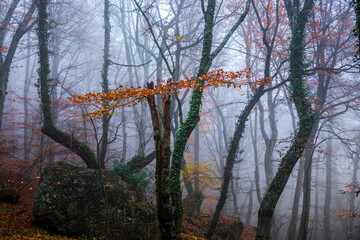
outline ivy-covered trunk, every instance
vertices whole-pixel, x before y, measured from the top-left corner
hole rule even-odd
[[[195,127],[200,119],[199,113],[202,100],[203,90],[199,88],[193,90],[190,102],[190,108],[186,120],[181,125],[175,136],[175,142],[172,160],[171,173],[171,184],[172,200],[174,208],[175,227],[178,235],[181,232],[182,220],[182,198],[180,178],[180,172],[183,155],[186,143]],[[216,0],[209,0],[205,16],[205,24],[203,45],[202,54],[200,65],[197,75],[197,77],[204,75],[208,72],[212,61],[211,56],[212,38]]]
[[[314,115],[308,95],[308,91],[305,86],[303,77],[304,73],[304,50],[305,28],[310,12],[314,4],[314,0],[305,0],[302,10],[299,9],[299,5],[293,3],[289,0],[285,0],[285,4],[291,24],[292,39],[290,45],[290,73],[289,78],[291,86],[292,95],[292,99],[296,107],[299,119],[298,130],[295,136],[292,144],[282,160],[278,170],[265,195],[261,204],[258,215],[258,221],[256,239],[270,239],[271,225],[273,214],[278,201],[294,167],[298,160],[301,156],[307,143],[314,124]]]
[[[176,134],[171,167],[171,191],[172,203],[174,207],[175,230],[178,235],[181,232],[182,222],[182,195],[180,179],[180,172],[185,146],[192,132],[200,119],[199,112],[202,101],[203,91],[201,88],[195,88],[192,93],[190,104],[190,109],[187,114],[187,118],[184,120]],[[243,13],[231,28],[217,48],[211,53],[212,46],[212,42],[215,10],[216,6],[216,0],[209,0],[204,14],[205,22],[204,34],[202,52],[199,69],[198,68],[197,77],[207,74],[211,66],[213,59],[217,56],[227,43],[232,35],[244,20],[250,8],[250,0],[246,1],[246,7]]]
[[[48,85],[49,80],[48,76],[50,72],[49,68],[48,33],[48,28],[49,28],[47,20],[48,16],[47,9],[48,0],[39,0],[38,9],[38,29],[37,33],[39,41],[39,63],[40,67],[38,71],[39,77],[38,81],[41,104],[41,109],[43,117],[43,126],[41,130],[43,133],[58,143],[64,146],[81,157],[84,161],[88,168],[99,168],[99,165],[95,155],[91,148],[84,143],[78,140],[72,135],[66,133],[56,128],[53,122],[52,116],[49,83]]]

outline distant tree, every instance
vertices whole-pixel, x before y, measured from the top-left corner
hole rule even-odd
[[[304,153],[305,165],[303,194],[302,215],[299,230],[299,236],[302,235],[302,239],[306,239],[307,235],[310,215],[311,195],[312,194],[311,187],[313,155],[315,150],[316,140],[320,126],[320,118],[327,113],[328,117],[332,115],[329,111],[329,107],[326,104],[334,99],[334,94],[328,94],[335,91],[332,88],[336,81],[336,76],[346,69],[350,69],[353,67],[347,63],[353,59],[353,51],[348,51],[353,45],[353,36],[340,33],[351,31],[345,19],[349,19],[351,8],[347,3],[336,2],[331,0],[315,6],[317,10],[309,21],[308,34],[313,40],[308,43],[308,47],[314,51],[313,57],[314,67],[307,67],[307,73],[314,73],[317,81],[313,84],[314,92],[314,112],[315,122]],[[336,98],[347,104],[348,93],[342,95],[337,94]],[[339,93],[347,90],[339,89]],[[320,36],[328,36],[326,39]]]
[[[10,25],[14,19],[14,13],[20,1],[21,0],[13,0],[9,6],[6,13],[4,17],[0,23],[0,131],[1,131],[3,116],[4,107],[10,71],[12,62],[14,57],[19,43],[24,34],[35,25],[36,21],[31,21],[35,10],[39,0],[33,0],[30,6],[27,11],[18,23],[15,31],[11,38],[9,46],[6,43],[6,36],[9,35]]]
[[[256,239],[270,239],[271,226],[274,210],[294,167],[301,156],[311,133],[314,123],[314,113],[311,104],[309,100],[308,91],[305,86],[303,77],[305,69],[304,62],[304,51],[305,29],[307,21],[314,4],[314,0],[305,0],[301,6],[300,1],[296,1],[284,0],[290,24],[291,30],[290,57],[290,69],[289,80],[291,85],[292,99],[295,105],[299,118],[298,129],[292,144],[282,160],[275,176],[263,198],[258,215],[258,221]]]

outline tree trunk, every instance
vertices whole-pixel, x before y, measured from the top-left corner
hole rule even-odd
[[[309,236],[315,236],[312,238],[316,239],[319,239],[319,199],[319,184],[320,186],[319,179],[319,174],[320,176],[319,169],[319,162],[317,162],[315,168],[315,207],[313,221],[312,231],[313,233]]]
[[[304,85],[303,74],[304,76],[304,52],[305,26],[311,10],[314,4],[313,0],[306,0],[301,11],[297,8],[292,6],[290,1],[285,0],[285,4],[291,24],[292,39],[290,45],[290,72],[289,77],[293,99],[299,118],[299,129],[290,148],[282,159],[281,163],[277,172],[264,197],[259,210],[258,217],[258,221],[256,239],[270,239],[272,217],[276,206],[294,167],[301,156],[307,143],[314,125],[314,114],[308,96],[307,90]]]
[[[326,167],[326,184],[325,191],[324,212],[324,225],[325,239],[327,240],[331,240],[332,238],[331,234],[332,232],[330,225],[330,216],[331,208],[330,210],[331,205],[332,191],[332,145],[332,139],[327,140],[327,146]]]
[[[4,105],[7,92],[7,88],[9,77],[11,64],[16,51],[18,45],[22,37],[29,29],[34,23],[29,25],[29,23],[35,10],[39,0],[33,0],[31,5],[24,17],[19,24],[13,36],[7,53],[5,59],[3,57],[1,53],[0,58],[0,132],[1,130],[3,117]],[[20,0],[14,0],[12,3],[4,20],[1,24],[0,31],[0,48],[3,48],[4,40],[9,22],[10,22],[12,15],[19,1]]]
[[[223,175],[223,181],[222,183],[220,197],[217,203],[214,215],[208,230],[206,234],[206,239],[210,240],[214,233],[224,205],[226,200],[230,181],[232,177],[232,171],[237,155],[239,142],[243,135],[245,128],[247,119],[250,113],[259,100],[263,93],[264,86],[262,84],[255,92],[251,99],[250,99],[238,118],[233,136],[231,141],[226,159],[226,162]]]
[[[186,143],[195,127],[200,119],[199,112],[202,101],[203,91],[201,88],[197,88],[192,91],[190,103],[190,108],[186,120],[180,127],[176,134],[173,154],[171,172],[171,183],[172,199],[175,210],[174,217],[175,215],[175,227],[178,234],[181,232],[182,220],[182,195],[180,177],[181,164]],[[213,33],[214,19],[216,4],[216,0],[209,0],[205,13],[205,22],[203,44],[202,52],[199,69],[198,68],[197,77],[204,75],[208,72],[213,60],[225,46],[234,32],[244,20],[250,8],[250,0],[247,1],[245,10],[234,25],[231,28],[217,48],[211,53]]]
[[[295,190],[293,202],[292,209],[291,219],[288,231],[288,235],[287,239],[290,240],[294,240],[296,237],[296,231],[298,216],[299,205],[300,201],[302,184],[304,168],[304,161],[303,157],[301,157],[299,162],[298,175],[297,177]]]
[[[257,199],[259,204],[261,204],[262,199],[261,194],[260,183],[259,164],[258,150],[257,137],[257,126],[258,112],[255,108],[254,127],[254,133],[252,136],[252,140],[254,151],[255,170],[254,174],[255,180],[256,193]],[[251,125],[251,120],[250,123]]]
[[[59,78],[60,52],[60,38],[58,26],[56,26],[50,31],[51,33],[50,48],[52,53],[51,56],[51,73],[52,85],[48,87],[50,87],[50,91],[52,106],[51,105],[52,109],[53,122],[56,127],[57,121],[58,104],[57,89]],[[50,15],[50,16],[55,22],[59,22],[60,21],[59,10],[56,10],[56,7],[52,6],[54,7],[49,9]],[[48,158],[48,162],[52,163],[55,160],[55,156],[53,151],[49,151]]]
[[[356,154],[352,157],[353,163],[353,169],[352,186],[356,186],[357,183],[358,185],[357,173],[358,175],[359,165],[359,156],[360,155]],[[356,239],[356,232],[354,232],[354,217],[350,217],[349,220],[349,232],[348,230],[350,237],[347,239],[354,240]],[[351,214],[355,213],[356,210],[355,205],[355,193],[351,193],[350,198],[350,212]],[[328,225],[330,225],[329,222]]]
[[[82,158],[88,168],[100,168],[94,153],[89,146],[84,143],[79,141],[72,135],[65,133],[58,129],[54,126],[52,118],[50,91],[48,83],[49,66],[48,39],[48,27],[47,16],[48,16],[46,8],[47,8],[47,0],[39,0],[38,9],[39,14],[38,23],[39,54],[39,62],[40,66],[39,73],[39,79],[41,106],[43,118],[43,126],[41,130],[43,133],[58,143],[64,146]]]
[[[304,174],[303,191],[303,197],[302,212],[301,219],[298,236],[298,240],[307,240],[307,235],[310,215],[311,201],[311,189],[312,167],[312,163],[313,155],[315,148],[315,144],[314,142],[318,128],[319,122],[318,118],[316,118],[314,125],[305,150]]]
[[[108,79],[109,63],[110,37],[110,28],[111,30],[110,22],[110,18],[109,7],[110,3],[109,0],[105,0],[104,3],[104,50],[102,76],[102,82],[101,84],[102,88],[102,92],[105,93],[109,92],[109,81]],[[108,145],[109,131],[109,127],[110,115],[104,114],[102,117],[102,135],[99,143],[100,145],[98,149],[98,157],[100,168],[105,168],[105,161]],[[109,105],[105,101],[103,104],[105,107]]]
[[[304,161],[303,157],[301,157],[299,162],[298,171],[294,196],[292,208],[291,219],[288,231],[287,238],[289,240],[294,240],[296,237],[296,232],[298,216],[299,206],[301,194],[304,166]],[[290,97],[286,97],[287,102],[292,120],[292,123],[293,131],[296,132],[296,120],[292,103],[289,98]],[[284,87],[284,91],[286,92],[286,90]]]
[[[29,157],[30,149],[28,143],[29,135],[28,137],[29,119],[29,104],[28,106],[29,98],[29,90],[31,81],[30,66],[30,58],[31,51],[30,46],[31,48],[30,41],[30,33],[28,33],[27,40],[27,52],[26,67],[25,71],[24,92],[24,159],[25,161],[29,161]]]
[[[248,210],[246,217],[245,223],[248,225],[251,225],[252,214],[253,208],[253,192],[252,194],[253,183],[251,183],[251,187],[249,192],[250,196],[249,194]]]
[[[122,152],[121,159],[124,160],[126,159],[127,151],[127,138],[126,123],[125,110],[123,107],[121,110],[122,132],[123,138],[122,148]],[[154,153],[154,158],[152,159],[155,159],[155,152]]]
[[[156,193],[157,213],[159,222],[159,226],[161,234],[161,238],[165,240],[171,239],[175,239],[177,234],[174,227],[173,208],[171,201],[170,188],[170,167],[171,149],[170,145],[171,125],[171,106],[170,95],[168,94],[162,96],[163,101],[162,103],[163,109],[162,122],[163,126],[161,127],[161,122],[159,118],[159,113],[155,101],[155,96],[150,96],[147,98],[151,112],[152,123],[153,125],[155,146],[156,158],[156,170],[155,174],[156,188]],[[147,83],[147,87],[151,90],[154,86],[153,82],[151,83]]]

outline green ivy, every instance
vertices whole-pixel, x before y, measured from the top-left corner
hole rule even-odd
[[[153,176],[150,172],[145,169],[140,169],[131,167],[131,165],[125,163],[125,162],[122,158],[119,162],[119,160],[115,160],[114,163],[114,168],[110,169],[110,173],[118,175],[120,175],[123,180],[133,186],[137,191],[142,193],[145,192]]]

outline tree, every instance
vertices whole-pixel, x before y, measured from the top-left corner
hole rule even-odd
[[[4,18],[0,24],[0,87],[0,130],[1,130],[5,100],[7,92],[7,88],[11,66],[14,57],[20,40],[25,33],[35,25],[36,21],[31,22],[33,14],[37,6],[38,0],[33,0],[28,10],[17,26],[14,35],[13,35],[9,46],[5,46],[5,38],[9,30],[9,25],[11,21],[14,16],[14,11],[21,0],[13,0],[9,7],[7,12]],[[6,56],[2,55],[6,51]]]
[[[172,154],[170,179],[171,187],[171,202],[174,208],[175,234],[176,235],[180,234],[182,223],[182,197],[180,177],[181,170],[181,166],[183,162],[183,154],[187,141],[200,119],[199,113],[202,100],[203,92],[202,85],[205,83],[199,79],[199,85],[193,90],[190,102],[190,108],[187,115],[187,119],[182,122],[175,136],[175,140],[174,149]],[[216,2],[215,0],[210,0],[205,11],[205,6],[204,1],[201,1],[201,6],[204,14],[205,22],[203,44],[202,53],[199,67],[196,76],[199,77],[207,74],[211,66],[213,59],[217,56],[227,43],[234,32],[244,20],[250,6],[250,1],[247,1],[247,6],[242,14],[226,35],[218,47],[212,52],[214,19],[215,14]],[[167,67],[173,78],[174,78],[175,71],[171,70],[167,61],[166,60]],[[152,28],[149,29],[157,45],[160,52],[162,51],[155,39]],[[134,1],[138,8],[143,13],[138,3]],[[164,170],[166,173],[168,165],[164,165]],[[148,24],[150,24],[144,13],[143,15],[147,20]],[[168,118],[164,114],[162,118]],[[167,149],[167,147],[162,147],[162,149]],[[166,112],[170,114],[171,110]],[[164,56],[161,57],[165,60]],[[170,202],[170,199],[166,201]]]
[[[182,198],[180,178],[180,174],[181,164],[186,143],[199,120],[200,120],[199,114],[203,92],[202,88],[195,88],[192,93],[190,104],[190,108],[188,112],[186,120],[184,120],[176,134],[172,160],[171,173],[171,180],[172,202],[175,209],[174,215],[175,217],[175,228],[178,235],[180,233],[182,224]],[[212,62],[216,56],[217,56],[227,43],[232,35],[244,20],[250,8],[250,0],[247,1],[245,10],[234,25],[233,25],[220,44],[212,53],[211,53],[214,22],[214,17],[216,5],[216,0],[209,0],[206,10],[203,1],[201,2],[205,20],[204,34],[202,54],[197,74],[197,77],[204,75],[208,72]],[[200,81],[200,85],[204,83]]]
[[[349,54],[344,50],[344,46],[351,47],[352,42],[347,35],[339,34],[348,28],[345,19],[347,19],[351,10],[347,4],[338,4],[335,9],[335,1],[329,1],[316,7],[318,10],[310,20],[311,26],[308,31],[313,40],[309,44],[314,50],[314,69],[318,69],[316,72],[317,82],[313,85],[317,85],[315,94],[314,105],[315,123],[306,147],[304,155],[305,162],[304,167],[304,177],[302,214],[299,231],[299,239],[306,239],[308,228],[310,212],[311,196],[312,160],[316,144],[316,137],[320,127],[320,120],[325,111],[329,112],[325,107],[328,100],[328,93],[334,81],[334,75],[341,73],[344,68],[342,65],[343,60],[349,58]],[[326,35],[330,38],[322,38],[317,36]],[[307,70],[312,73],[312,68]],[[336,26],[335,30],[332,26]],[[339,96],[338,98],[342,100]]]
[[[48,76],[50,72],[49,65],[48,36],[48,31],[49,27],[47,17],[48,17],[47,8],[48,1],[44,0],[40,0],[38,7],[39,16],[38,19],[38,33],[37,31],[39,42],[39,65],[40,63],[38,86],[39,84],[39,91],[41,102],[41,107],[43,118],[43,126],[41,130],[43,133],[58,143],[66,147],[81,157],[89,168],[100,168],[99,164],[94,153],[89,146],[75,138],[75,137],[62,131],[55,126],[53,120],[53,114],[51,110],[51,101],[49,83],[50,80]]]
[[[104,59],[102,73],[102,84],[103,92],[105,93],[109,91],[109,85],[108,74],[110,62],[109,58],[110,44],[110,32],[111,28],[110,23],[110,18],[109,7],[110,3],[109,0],[105,0],[104,3]],[[109,133],[109,122],[112,115],[104,114],[102,118],[102,134],[97,151],[98,155],[97,157],[99,162],[100,168],[105,168],[105,159],[108,147]]]
[[[284,0],[291,28],[290,59],[290,69],[289,80],[291,85],[292,99],[295,105],[299,118],[298,129],[292,144],[286,154],[282,159],[278,170],[263,199],[258,214],[258,223],[256,239],[270,239],[271,222],[276,205],[285,187],[293,168],[302,154],[310,136],[314,123],[314,114],[308,96],[307,90],[304,84],[304,50],[305,28],[307,21],[314,4],[314,0],[305,0],[301,9],[300,6],[300,1],[296,1]]]

